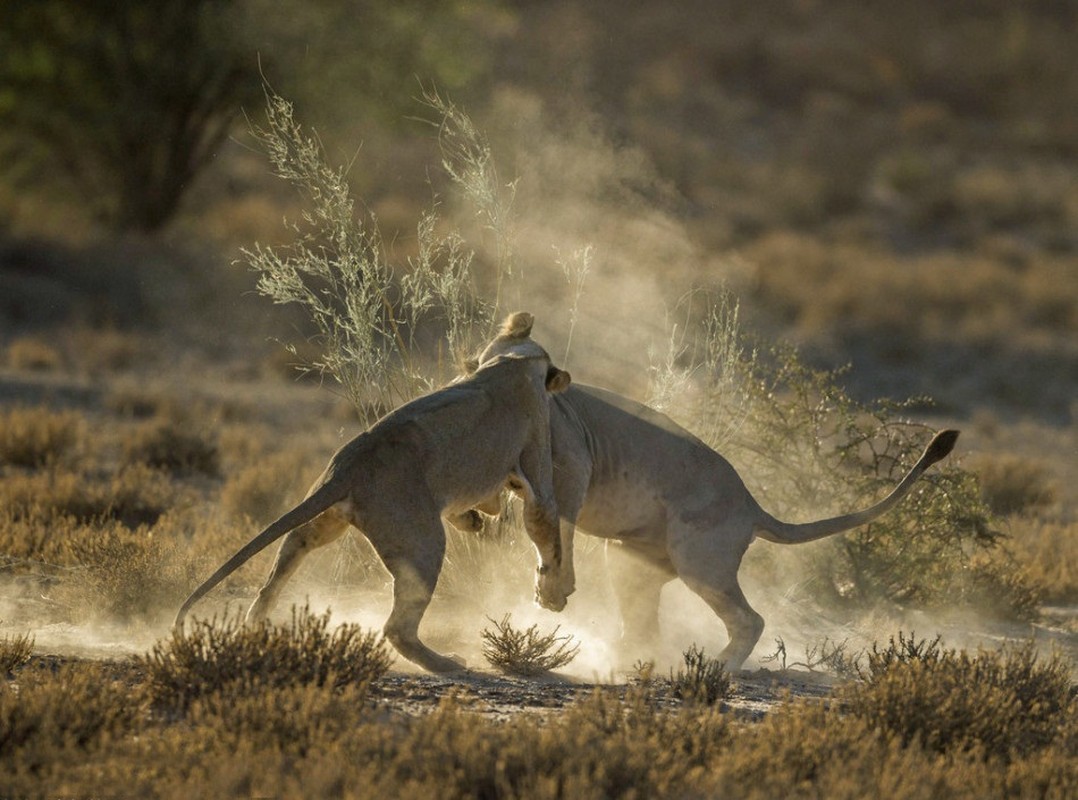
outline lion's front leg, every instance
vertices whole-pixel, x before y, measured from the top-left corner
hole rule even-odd
[[[536,549],[540,561],[536,572],[535,595],[536,602],[542,607],[550,610],[559,611],[563,610],[567,602],[568,594],[565,590],[562,568],[564,562],[561,544],[561,537],[556,508],[552,503],[546,503],[527,491],[524,498],[524,521],[526,530]]]
[[[525,528],[537,551],[539,558],[535,588],[535,599],[541,607],[556,611],[564,610],[567,600],[562,573],[562,544],[558,510],[553,487],[553,472],[548,429],[544,426],[541,434],[521,454],[519,466],[508,478],[508,486],[522,497]]]
[[[575,521],[562,519],[560,525],[561,564],[560,575],[561,591],[567,597],[575,591],[574,543],[575,533]]]

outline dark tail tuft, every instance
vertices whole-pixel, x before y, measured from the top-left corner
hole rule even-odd
[[[937,434],[927,447],[924,456],[926,467],[937,462],[947,456],[952,450],[959,436],[959,431],[955,430],[943,430]]]

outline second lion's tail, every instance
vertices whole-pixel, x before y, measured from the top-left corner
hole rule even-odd
[[[956,443],[959,433],[955,430],[945,430],[938,433],[929,444],[919,460],[890,494],[874,505],[864,510],[817,521],[799,524],[782,522],[761,510],[762,518],[757,524],[755,532],[761,539],[782,544],[796,544],[809,542],[858,527],[874,520],[891,509],[908,494],[916,480],[932,465],[948,455]]]

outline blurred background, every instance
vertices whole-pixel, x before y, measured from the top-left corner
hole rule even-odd
[[[738,293],[748,328],[800,344],[812,363],[832,367],[851,362],[850,387],[861,396],[930,394],[946,411],[1071,423],[1078,372],[1078,159],[1078,56],[1073,45],[1078,8],[1071,2],[874,3],[801,0],[651,3],[481,0],[404,2],[213,0],[124,3],[4,0],[0,20],[0,331],[6,336],[76,326],[145,330],[207,320],[203,312],[265,319],[269,308],[237,298],[251,282],[235,264],[239,248],[288,236],[280,220],[297,209],[295,192],[275,178],[246,130],[263,112],[263,80],[296,105],[297,118],[318,132],[332,163],[349,163],[353,188],[376,215],[391,246],[407,254],[419,209],[446,193],[433,131],[421,119],[420,84],[437,87],[470,113],[490,141],[506,181],[520,179],[517,207],[524,259],[542,269],[583,240],[596,245],[596,285],[584,312],[602,318],[605,272],[626,292],[633,281],[671,308],[689,288],[725,283]]]
[[[576,377],[641,396],[646,372],[692,290],[733,292],[746,335],[796,345],[809,365],[828,371],[850,365],[839,381],[855,399],[933,397],[913,407],[922,420],[964,427],[963,451],[1004,489],[1020,488],[1017,511],[1039,510],[1055,527],[1052,548],[1073,540],[1078,460],[1078,3],[1059,0],[882,3],[859,0],[517,0],[152,0],[121,3],[90,0],[0,1],[0,403],[82,407],[139,420],[202,382],[207,420],[222,426],[258,413],[261,424],[281,426],[301,400],[272,401],[297,379],[278,337],[305,346],[306,321],[258,296],[240,249],[290,241],[302,198],[276,176],[249,131],[264,120],[265,85],[294,103],[297,119],[316,133],[331,163],[347,164],[350,187],[379,221],[386,249],[401,263],[416,249],[416,218],[432,204],[467,228],[470,221],[442,170],[436,130],[418,96],[432,86],[467,111],[488,139],[505,184],[517,182],[513,209],[518,265],[534,277],[524,305],[539,317],[538,334],[556,355],[566,348],[573,291],[558,265],[562,255],[591,245],[594,264],[582,288],[569,365]],[[265,452],[251,433],[221,439],[225,475]],[[322,414],[322,445],[353,420],[330,399],[303,397]],[[493,246],[480,235],[474,240],[480,269]],[[1072,603],[1074,575],[1056,598]],[[304,457],[279,461],[300,472]]]

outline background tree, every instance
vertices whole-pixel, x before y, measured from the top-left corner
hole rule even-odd
[[[5,162],[17,166],[16,180],[47,180],[61,173],[99,220],[118,230],[156,231],[173,215],[184,193],[200,170],[213,158],[244,98],[258,91],[255,57],[232,41],[227,32],[235,4],[230,0],[149,0],[137,3],[116,3],[109,0],[47,0],[31,3],[3,0],[0,27],[0,120],[8,129]]]
[[[436,0],[399,0],[390,4],[373,0],[149,0],[119,3],[108,0],[0,0],[0,156],[5,167],[1,178],[26,191],[59,185],[74,192],[96,219],[113,230],[156,231],[171,219],[198,174],[214,157],[242,107],[262,107],[260,63],[270,83],[311,109],[311,116],[333,127],[391,125],[416,109],[417,76],[454,91],[481,80],[487,60],[476,45],[482,33],[508,19],[498,0],[443,3]]]

